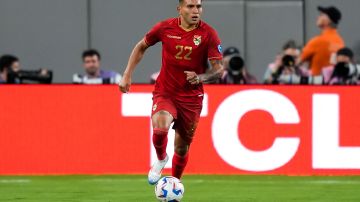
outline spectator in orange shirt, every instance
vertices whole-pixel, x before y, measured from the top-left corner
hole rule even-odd
[[[337,31],[337,28],[342,16],[340,11],[336,7],[330,6],[332,7],[318,7],[320,14],[317,20],[317,25],[323,32],[309,41],[304,48],[301,58],[301,62],[309,62],[310,75],[314,76],[320,76],[322,72],[322,68],[330,65],[335,63],[336,53],[341,48],[345,47],[344,41]]]

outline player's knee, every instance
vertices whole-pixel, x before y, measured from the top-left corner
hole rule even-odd
[[[186,156],[189,150],[189,146],[175,146],[175,153],[178,155],[183,157]]]
[[[152,117],[153,128],[156,128],[164,130],[169,130],[170,128],[171,122],[172,124],[173,119],[170,113],[166,112],[160,111]]]

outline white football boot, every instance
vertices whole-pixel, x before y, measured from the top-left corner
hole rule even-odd
[[[167,163],[169,159],[169,157],[167,154],[165,159],[160,161],[161,160],[156,160],[156,161],[150,170],[148,174],[148,181],[150,185],[154,185],[161,179],[161,175],[162,171]]]

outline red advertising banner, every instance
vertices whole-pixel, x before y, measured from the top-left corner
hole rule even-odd
[[[273,174],[296,175],[360,175],[360,122],[358,118],[360,113],[360,87],[271,86],[205,86],[206,92],[202,116],[191,151],[189,164],[186,170],[186,174]],[[151,145],[151,126],[149,117],[152,103],[151,96],[152,86],[137,85],[132,87],[131,93],[123,95],[119,92],[117,86],[74,86],[70,85],[30,86],[0,86],[0,175],[37,174],[146,174],[155,155]],[[169,131],[170,141],[168,152],[172,152],[171,136],[173,132]]]

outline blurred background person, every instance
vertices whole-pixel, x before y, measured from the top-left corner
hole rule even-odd
[[[14,84],[31,83],[35,83],[50,84],[52,81],[52,71],[46,69],[32,70],[22,70],[20,64],[19,58],[13,55],[4,55],[0,57],[0,67],[2,71],[2,79],[1,83]]]
[[[1,57],[0,58],[0,84],[1,82],[3,84],[8,83],[8,76],[9,72],[14,71],[14,70],[17,71],[19,70],[19,60],[17,57],[10,55],[5,55]],[[20,81],[17,82],[20,83]],[[12,69],[11,71],[9,70]]]
[[[223,58],[224,62],[229,62],[229,61],[233,55],[240,55],[240,52],[238,48],[234,47],[229,47],[223,51]]]
[[[1,63],[0,61],[0,84],[4,84],[7,83],[7,68],[4,67]]]
[[[317,76],[321,76],[322,72],[320,71],[325,67],[335,63],[336,52],[345,46],[344,41],[338,32],[337,29],[342,16],[341,12],[337,8],[333,6],[327,7],[323,7],[319,6],[318,9],[320,13],[317,20],[317,26],[321,29],[322,33],[309,41],[304,48],[301,57],[301,63],[308,62],[311,75],[315,77]]]
[[[283,45],[282,50],[275,58],[274,62],[269,64],[264,75],[264,83],[267,84],[273,84],[273,74],[275,74],[282,65],[283,67],[283,57],[286,56],[291,56],[294,58],[295,62],[298,61],[301,53],[300,46],[298,45],[297,44],[295,40],[289,40]],[[300,69],[302,72],[302,74],[307,74],[307,70],[306,67],[302,66],[301,65]]]
[[[354,58],[356,59],[354,59],[357,64],[360,64],[360,40],[358,41],[354,44],[352,49],[354,52]]]
[[[341,49],[337,52],[336,59],[336,64],[328,67],[323,68],[322,72],[323,74],[324,84],[333,85],[357,85],[359,82],[360,69],[360,65],[356,64],[354,59],[354,55],[353,51],[349,48],[346,47]]]
[[[73,83],[78,84],[115,84],[119,83],[121,79],[121,75],[118,73],[114,71],[105,70],[101,69],[101,57],[100,53],[96,50],[95,49],[91,49],[83,52],[82,56],[84,71],[85,69],[85,75],[78,74],[74,74],[73,77]]]
[[[245,67],[245,63],[243,59],[240,55],[240,51],[236,48],[235,47],[231,47],[226,49],[223,53],[224,67],[225,71],[222,78],[221,78],[219,83],[222,84],[256,84],[257,82],[256,78],[248,72],[247,68]]]
[[[304,81],[304,78],[308,78],[306,74],[305,76],[303,72],[296,64],[296,59],[291,55],[284,55],[281,60],[281,64],[274,73],[271,74],[271,84],[304,84],[309,82],[308,80]]]

